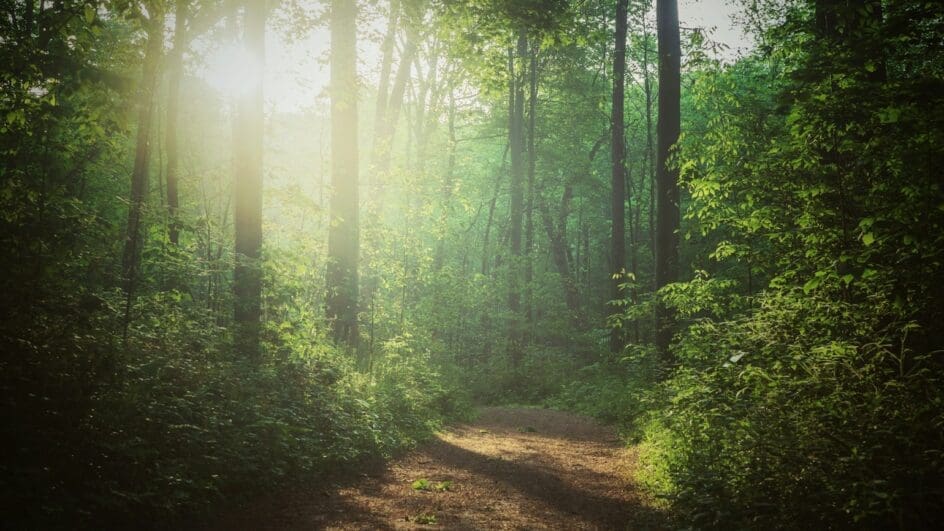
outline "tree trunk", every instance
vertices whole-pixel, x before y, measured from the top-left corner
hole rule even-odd
[[[179,152],[178,137],[180,88],[183,72],[183,55],[187,40],[186,31],[186,26],[189,15],[190,0],[176,0],[174,47],[168,60],[169,75],[167,105],[167,120],[165,142],[167,154],[166,178],[167,184],[168,234],[170,242],[176,246],[179,242],[180,225],[178,220],[179,202]]]
[[[651,258],[655,264],[656,237],[655,232],[655,216],[656,206],[655,198],[656,180],[654,158],[655,158],[653,142],[653,115],[652,111],[653,107],[652,86],[649,68],[649,31],[646,19],[647,14],[644,9],[642,13],[643,37],[643,85],[645,97],[646,143],[646,168],[645,175],[641,179],[648,179],[649,200],[648,219],[648,230]]]
[[[567,255],[567,245],[566,234],[564,230],[567,217],[565,204],[569,203],[569,198],[572,194],[572,187],[568,184],[565,188],[562,199],[562,212],[559,217],[561,221],[556,228],[546,204],[543,200],[539,202],[543,222],[550,246],[552,259],[560,277],[565,296],[565,302],[575,324],[580,322],[580,317],[577,283]]]
[[[525,210],[525,242],[526,270],[525,275],[528,335],[530,341],[534,322],[533,293],[533,268],[534,226],[533,219],[534,215],[535,177],[537,155],[535,147],[537,96],[538,87],[537,82],[537,51],[536,44],[532,44],[530,52],[529,79],[529,99],[527,147],[528,157],[527,180],[527,196]]]
[[[331,224],[329,231],[328,250],[326,314],[331,323],[334,341],[355,350],[357,345],[358,256],[359,250],[357,111],[356,43],[356,3],[348,0],[333,0],[331,7],[331,87],[330,91],[331,105],[332,186],[334,191],[330,206]]]
[[[678,175],[677,169],[670,168],[668,163],[671,152],[680,135],[680,44],[677,0],[657,0],[657,21],[659,64],[659,83],[657,141],[657,198],[656,243],[656,290],[677,280],[679,271],[678,244],[678,230],[680,226]],[[675,363],[668,348],[675,330],[675,313],[660,303],[656,307],[655,325],[656,346],[667,369]]]
[[[265,59],[265,2],[245,0],[245,7],[243,39],[250,63],[247,68],[253,75],[247,77],[248,86],[238,104],[234,138],[236,147],[234,225],[235,230],[234,313],[237,330],[237,347],[241,355],[249,359],[257,359],[260,353],[262,273],[261,268],[262,230],[263,143],[264,135],[263,86],[262,78]]]
[[[497,201],[501,187],[501,179],[506,167],[507,154],[509,149],[509,144],[506,144],[503,154],[501,165],[496,176],[494,188],[492,197],[489,203],[489,211],[483,238],[482,254],[481,261],[481,274],[486,277],[489,273],[488,264],[488,247],[491,230],[494,220],[494,215]]]
[[[513,364],[516,368],[520,361],[520,303],[519,280],[522,239],[522,226],[525,170],[524,159],[524,101],[523,76],[516,70],[516,62],[527,55],[527,38],[524,30],[518,30],[517,49],[509,56],[509,86],[511,106],[509,120],[509,142],[511,154],[510,252],[511,256],[508,271],[508,305],[512,316],[510,325],[509,338],[511,345],[510,350]]]
[[[380,76],[376,97],[376,102],[374,124],[374,143],[373,148],[374,164],[378,162],[377,157],[382,139],[387,118],[387,110],[389,102],[390,76],[391,74],[400,7],[400,0],[391,0],[387,31],[381,44],[381,50],[382,54]],[[375,184],[376,178],[376,172],[370,172],[370,178],[371,184]]]
[[[124,245],[122,260],[123,279],[126,295],[125,324],[125,339],[127,339],[127,329],[131,319],[131,307],[133,302],[141,256],[143,213],[149,186],[150,140],[154,103],[154,96],[159,75],[159,67],[163,45],[163,13],[159,10],[150,15],[154,18],[147,21],[147,41],[143,66],[143,73],[138,96],[138,127],[136,135],[136,151],[131,181],[130,200],[126,239]]]
[[[619,285],[623,281],[622,274],[625,270],[625,173],[624,98],[625,66],[628,0],[618,0],[616,8],[616,24],[614,58],[611,127],[611,213],[612,217],[611,234],[611,300],[617,300],[623,298]],[[620,352],[624,345],[624,335],[621,327],[614,327],[611,331],[609,346],[611,352]],[[611,310],[611,316],[619,314],[621,306],[614,306]]]
[[[412,63],[417,52],[416,33],[413,29],[409,29],[407,41],[399,63],[391,92],[387,102],[385,118],[379,126],[379,133],[375,138],[372,157],[374,162],[372,171],[378,173],[373,179],[379,179],[389,171],[392,148],[392,144],[410,76]],[[332,55],[335,50],[332,46]]]

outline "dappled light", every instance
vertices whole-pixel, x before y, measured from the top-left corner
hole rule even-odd
[[[938,529],[944,526],[944,259],[944,3],[886,0],[14,0],[0,3],[0,404],[2,452],[0,499],[4,529]]]

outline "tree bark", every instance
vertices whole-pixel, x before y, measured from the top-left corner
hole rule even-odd
[[[348,0],[333,0],[331,7],[331,87],[330,92],[331,106],[332,185],[334,194],[331,200],[330,213],[332,222],[329,231],[328,249],[326,314],[331,323],[334,341],[356,350],[358,333],[357,328],[358,271],[359,249],[357,102],[356,53],[356,3]]]
[[[626,41],[628,0],[618,0],[616,8],[616,23],[614,56],[611,128],[611,266],[611,300],[617,300],[622,298],[620,287],[625,266],[626,249],[625,244],[625,172],[624,97]],[[620,352],[624,345],[624,336],[622,328],[614,327],[611,331],[609,346],[612,353]],[[621,307],[615,305],[611,310],[610,316],[621,314]]]
[[[669,166],[669,158],[680,133],[680,45],[677,0],[657,0],[657,21],[659,64],[659,84],[657,138],[657,198],[656,243],[656,289],[660,289],[666,285],[677,280],[679,271],[678,244],[678,230],[680,226],[678,177],[678,170]],[[674,362],[669,346],[675,330],[675,316],[673,311],[658,302],[655,317],[656,346],[666,368],[670,368]]]
[[[235,194],[234,213],[235,247],[234,293],[237,348],[242,356],[249,359],[257,359],[260,353],[262,274],[261,266],[262,230],[263,143],[264,135],[263,83],[262,77],[265,60],[265,2],[245,0],[244,31],[243,38],[249,61],[248,70],[252,75],[245,81],[250,84],[238,101],[235,135]]]

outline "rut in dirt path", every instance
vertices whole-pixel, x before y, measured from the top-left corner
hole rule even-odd
[[[388,464],[382,471],[361,478],[353,484],[313,493],[295,493],[266,503],[270,506],[256,508],[226,526],[250,529],[455,529],[464,530],[519,529],[659,529],[664,520],[632,483],[633,456],[623,448],[613,431],[584,417],[550,410],[519,408],[486,408],[475,422],[449,429],[411,453]],[[412,483],[425,479],[425,489],[416,490]]]

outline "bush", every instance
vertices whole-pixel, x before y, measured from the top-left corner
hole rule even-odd
[[[64,334],[60,342],[36,347],[3,368],[18,371],[20,384],[4,405],[13,421],[7,442],[20,460],[17,467],[5,470],[5,502],[37,509],[21,515],[23,527],[47,527],[68,522],[70,527],[130,525],[131,521],[169,522],[173,518],[205,512],[217,502],[249,497],[284,486],[305,482],[362,460],[389,456],[427,437],[448,418],[468,414],[467,398],[441,379],[427,356],[385,360],[375,379],[354,369],[353,359],[330,348],[323,338],[297,336],[291,327],[269,332],[264,360],[253,364],[233,358],[226,331],[175,291],[139,297],[126,350],[109,330],[121,330],[109,293],[100,294],[101,310],[88,318],[103,325],[90,334]],[[113,346],[94,355],[69,357],[54,355],[72,348],[82,350]],[[42,396],[30,398],[36,389],[44,389]]]
[[[661,416],[661,423],[647,428],[647,438],[666,468],[670,480],[659,487],[672,498],[683,520],[699,528],[788,528],[807,527],[930,528],[944,491],[944,407],[944,389],[938,360],[931,354],[913,352],[891,337],[905,338],[912,325],[904,324],[870,340],[881,326],[881,305],[865,306],[789,294],[767,296],[753,316],[738,322],[704,323],[692,327],[677,349],[686,366],[664,385],[673,398]],[[844,320],[829,319],[831,315],[845,315]]]

